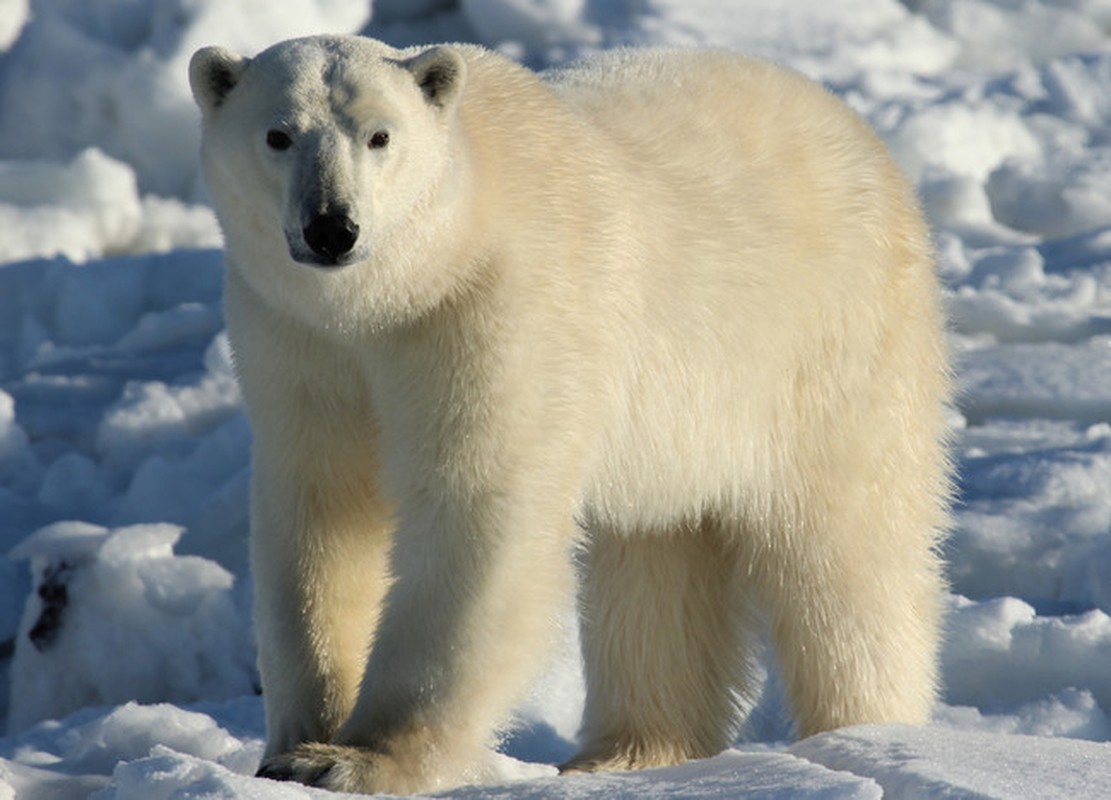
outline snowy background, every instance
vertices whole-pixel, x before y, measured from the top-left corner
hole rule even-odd
[[[197,174],[198,119],[185,82],[188,57],[200,44],[221,43],[251,54],[280,38],[320,31],[369,33],[397,44],[460,39],[483,42],[539,67],[616,45],[722,46],[770,56],[825,82],[871,121],[917,184],[937,237],[963,394],[954,413],[961,494],[949,555],[953,590],[944,656],[944,700],[931,727],[864,726],[792,744],[773,674],[736,749],[705,762],[640,774],[557,779],[549,765],[570,754],[582,691],[572,639],[537,688],[488,776],[497,786],[455,791],[452,797],[708,796],[806,798],[1111,796],[1111,61],[1111,0],[373,0],[0,0],[0,554],[0,661],[1,798],[307,798],[325,793],[253,779],[265,729],[255,675],[245,551],[249,436],[222,335],[220,237]]]

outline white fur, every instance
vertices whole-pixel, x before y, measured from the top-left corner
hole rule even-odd
[[[204,118],[204,169],[228,241],[227,321],[255,437],[252,530],[260,657],[270,732],[262,774],[356,791],[419,792],[464,781],[542,658],[560,599],[572,591],[577,546],[588,692],[582,751],[567,770],[655,766],[712,754],[728,744],[737,726],[751,634],[766,619],[801,736],[850,723],[927,720],[934,697],[941,579],[936,547],[945,525],[948,484],[942,408],[950,390],[930,246],[910,190],[871,131],[834,98],[796,74],[732,54],[622,51],[543,78],[471,45],[397,51],[365,38],[313,38],[282,43],[250,61],[210,48],[195,55],[190,74]],[[349,263],[330,269],[297,263],[300,226],[331,201],[349,208],[360,232]],[[265,138],[278,125],[293,145],[276,153]],[[385,129],[389,146],[367,147],[369,133]]]

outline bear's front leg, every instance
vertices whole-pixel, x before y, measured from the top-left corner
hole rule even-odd
[[[314,333],[274,313],[244,284],[233,264],[228,270],[226,299],[229,334],[253,432],[251,504],[251,563],[255,589],[254,605],[260,669],[267,720],[267,758],[290,750],[305,741],[328,741],[347,718],[357,696],[380,605],[386,589],[392,509],[379,486],[378,440],[367,383],[350,368],[350,356]]]
[[[493,493],[403,516],[392,553],[396,581],[388,594],[360,694],[351,716],[328,746],[306,745],[265,762],[261,774],[349,792],[407,793],[447,788],[467,781],[482,759],[498,724],[506,720],[555,631],[554,612],[572,589],[569,551],[572,521],[514,509],[512,499]]]
[[[278,755],[306,742],[329,740],[349,714],[355,701],[373,634],[374,621],[386,584],[389,529],[388,510],[367,485],[359,486],[359,502],[335,505],[319,502],[322,491],[277,477],[256,458],[252,506],[252,559],[259,666],[267,715],[267,756]]]

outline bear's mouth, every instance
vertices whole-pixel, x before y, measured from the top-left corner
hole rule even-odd
[[[338,257],[318,254],[304,246],[298,247],[291,244],[289,248],[289,253],[292,260],[297,263],[323,269],[337,269],[347,266],[360,260],[356,254],[348,253]]]

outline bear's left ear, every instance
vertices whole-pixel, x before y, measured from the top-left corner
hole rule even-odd
[[[221,106],[231,91],[239,81],[250,60],[220,47],[203,47],[192,56],[189,66],[189,79],[194,99],[206,115],[214,112]]]
[[[466,78],[466,64],[461,55],[455,50],[446,46],[437,46],[426,50],[413,58],[402,62],[402,66],[412,73],[416,82],[421,89],[427,102],[441,109],[445,110],[454,105],[461,93]]]

